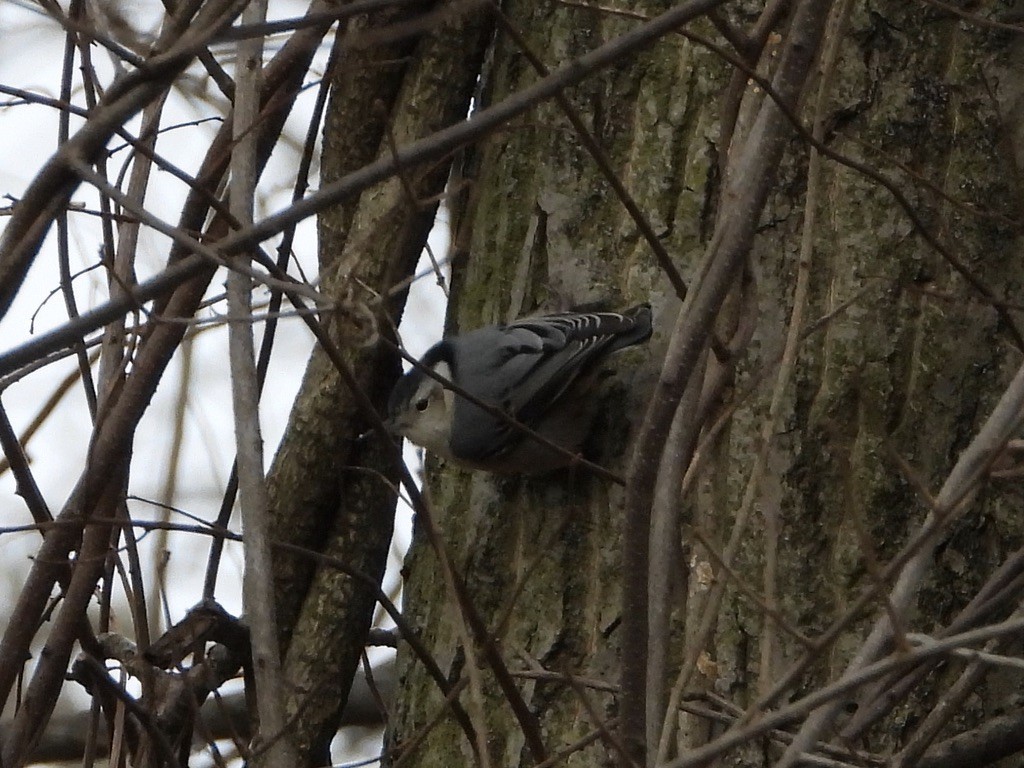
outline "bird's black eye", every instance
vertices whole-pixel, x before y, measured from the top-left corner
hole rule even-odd
[[[415,407],[417,411],[422,412],[426,410],[429,404],[429,400],[425,398],[419,400],[415,403]]]

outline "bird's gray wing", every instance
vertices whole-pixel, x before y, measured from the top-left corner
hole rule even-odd
[[[645,339],[650,333],[649,308],[639,319],[634,315],[611,313],[568,313],[520,320],[506,326],[482,329],[471,334],[456,352],[460,381],[472,383],[473,394],[529,427],[534,427],[572,384],[598,360],[613,351]],[[492,456],[515,444],[513,425],[457,396],[453,418],[451,446],[454,455],[466,458]]]
[[[538,361],[544,357],[546,341],[531,331],[498,326],[481,329],[462,336],[454,346],[456,377],[470,394],[516,418],[514,393]],[[506,420],[492,414],[456,394],[449,445],[454,456],[465,459],[484,459],[500,453],[514,441],[514,427]]]
[[[518,420],[528,424],[537,422],[581,375],[591,370],[598,361],[620,348],[637,342],[649,334],[649,329],[645,332],[630,315],[604,312],[600,313],[570,313],[517,321],[513,326],[532,332],[545,339],[544,351],[533,363],[529,374],[525,376],[513,394],[513,412]]]

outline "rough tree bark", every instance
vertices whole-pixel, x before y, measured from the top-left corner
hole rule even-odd
[[[376,436],[360,441],[370,424],[323,348],[314,351],[268,480],[273,518],[272,538],[331,557],[369,578],[364,582],[334,567],[291,552],[278,551],[275,564],[276,598],[293,737],[311,766],[330,763],[329,748],[361,656],[377,598],[371,584],[382,579],[390,545],[397,476],[392,462],[393,450],[383,447]],[[421,8],[412,14],[399,8],[354,21],[339,32],[324,132],[322,183],[329,183],[409,142],[458,121],[467,110],[488,29],[485,13],[457,13],[430,25],[427,34],[393,33],[411,18],[422,23]],[[411,272],[426,241],[447,176],[446,162],[409,170],[320,216],[321,290],[340,308],[327,324],[331,336],[378,409],[383,410],[389,389],[399,373],[397,354],[376,336],[393,339],[405,292],[391,298],[386,293]]]
[[[624,471],[631,428],[637,424],[678,303],[669,284],[659,278],[653,257],[559,106],[548,102],[477,147],[467,229],[457,240],[449,325],[452,331],[570,305],[602,301],[615,309],[648,299],[655,307],[657,331],[647,347],[621,353],[603,390],[602,414],[590,456],[620,474]],[[544,669],[613,681],[618,662],[619,570],[622,489],[579,470],[539,478],[498,480],[427,461],[431,500],[451,554],[491,632],[496,636],[511,668]],[[637,58],[600,73],[566,94],[680,265],[698,255],[710,185],[712,114],[704,106],[724,84],[725,71],[710,55],[671,35]],[[494,765],[533,764],[524,750],[524,736],[489,672],[468,670],[467,665],[485,666],[478,648],[469,659],[460,620],[433,553],[418,540],[407,560],[405,606],[444,670],[472,681],[462,700],[485,736]],[[505,10],[549,68],[554,68],[635,26],[637,21],[575,6],[526,2]],[[588,690],[586,707],[566,683],[519,680],[528,707],[538,714],[551,751],[587,734],[595,726],[587,705],[605,718],[613,704],[606,692]],[[403,694],[389,743],[397,750],[442,707],[435,686],[400,652]],[[495,102],[538,78],[514,42],[500,33],[483,84],[483,103]],[[458,765],[471,760],[472,753],[453,721],[437,727],[409,757],[418,765]],[[573,757],[568,764],[591,764],[605,748],[596,746]]]
[[[821,63],[804,94],[799,116],[809,132],[816,118],[825,147],[876,170],[902,193],[900,201],[876,179],[825,156],[812,161],[808,137],[792,132],[749,259],[757,299],[738,289],[719,315],[723,337],[752,316],[755,327],[726,388],[708,410],[696,471],[675,501],[687,511],[678,542],[666,673],[655,698],[665,701],[674,685],[689,694],[670,720],[661,757],[672,758],[713,739],[742,711],[775,707],[838,677],[884,606],[876,597],[780,691],[787,672],[866,589],[888,584],[880,575],[930,509],[921,489],[935,493],[1021,363],[1017,317],[990,299],[1019,300],[1022,273],[1018,251],[1021,73],[1018,36],[1006,29],[956,17],[938,3],[836,2]],[[427,488],[449,552],[514,676],[550,755],[572,744],[615,715],[620,654],[620,584],[621,489],[578,470],[534,479],[497,479],[428,460]],[[599,462],[620,473],[680,304],[558,105],[548,102],[479,145],[470,168],[474,186],[457,246],[449,324],[452,331],[571,303],[652,301],[657,330],[649,346],[620,356],[590,451]],[[694,272],[721,209],[718,175],[729,142],[741,140],[764,95],[763,84],[749,80],[734,125],[730,106],[747,79],[697,41],[670,34],[640,55],[566,92],[688,279]],[[492,765],[534,765],[523,731],[466,627],[434,554],[419,535],[406,564],[405,612],[450,678],[468,680],[460,699],[483,734]],[[903,631],[936,632],[948,624],[1023,539],[1013,483],[995,478],[970,498],[944,533],[913,613],[898,617]],[[421,742],[416,735],[444,709],[443,697],[410,653],[399,650],[400,693],[387,744],[408,766],[471,764],[475,757],[454,719],[443,720]],[[522,2],[504,9],[548,67],[562,65],[639,22],[579,5]],[[833,723],[820,738],[881,756],[903,749],[964,667],[952,660],[869,723]],[[537,78],[516,43],[499,33],[482,84],[482,104],[494,103]],[[937,739],[973,728],[1015,701],[1008,674],[988,674]],[[721,31],[755,30],[762,4],[740,3],[690,29],[723,45]],[[782,755],[781,739],[750,739],[730,753],[730,765],[768,765]],[[784,15],[772,26],[755,68],[769,77],[791,31]],[[598,739],[567,758],[565,765],[600,765],[619,759],[612,739]],[[806,282],[797,294],[803,333],[792,362],[783,357],[801,268]],[[850,707],[867,713],[878,690],[866,687],[850,695]],[[971,11],[997,21],[1009,3]],[[1017,603],[1011,595],[988,619],[1006,618]],[[780,367],[791,382],[771,401]],[[690,697],[720,704],[682,710]],[[556,673],[585,678],[573,687]],[[762,449],[763,472],[750,483]],[[657,14],[651,3],[629,13]]]

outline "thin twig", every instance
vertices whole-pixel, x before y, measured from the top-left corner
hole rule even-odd
[[[259,419],[259,392],[252,324],[238,319],[228,327],[232,393],[241,515],[247,535],[244,550],[243,600],[250,629],[256,707],[259,723],[252,749],[254,765],[272,768],[289,768],[297,764],[299,758],[287,729],[288,719],[283,708],[285,696],[274,599],[273,566],[269,536],[269,504],[264,472],[263,442]],[[262,36],[239,40],[233,123],[234,148],[231,156],[230,209],[234,219],[244,225],[252,222],[258,170],[258,148],[263,42]],[[251,313],[251,280],[237,265],[248,261],[246,254],[237,254],[227,281],[228,313],[243,317]],[[251,0],[242,15],[243,22],[257,25],[266,19],[267,0]]]

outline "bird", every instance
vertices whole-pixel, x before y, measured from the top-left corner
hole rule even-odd
[[[464,467],[503,474],[539,474],[571,464],[587,436],[596,408],[594,389],[603,362],[615,352],[646,341],[653,334],[651,305],[644,303],[621,312],[581,311],[526,317],[507,324],[487,326],[439,341],[397,382],[389,398],[386,422],[388,429],[433,453]],[[563,449],[557,450],[531,436],[530,430]]]

